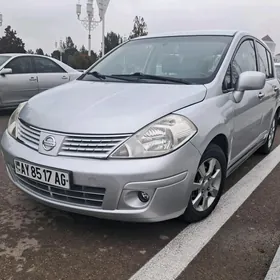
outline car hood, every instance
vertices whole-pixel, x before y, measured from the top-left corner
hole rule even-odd
[[[50,89],[30,99],[20,114],[20,118],[31,125],[48,130],[67,133],[104,134],[133,133],[150,123],[163,116],[187,106],[201,101],[205,98],[206,88],[202,85],[166,84],[126,83],[121,83],[82,81],[77,80],[60,86]]]

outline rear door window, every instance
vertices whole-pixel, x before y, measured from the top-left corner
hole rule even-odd
[[[36,68],[37,73],[64,73],[65,71],[57,64],[51,60],[46,58],[38,57],[34,57],[34,60]]]
[[[269,78],[273,78],[273,72],[272,67],[270,54],[269,53],[264,46],[257,42],[257,46],[259,61],[259,65],[260,67],[259,71],[264,73],[265,74],[267,79]]]

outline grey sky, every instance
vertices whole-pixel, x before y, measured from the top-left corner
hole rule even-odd
[[[280,0],[236,0],[232,1],[220,0],[197,0],[193,1],[185,0],[111,0],[106,17],[106,31],[113,31],[125,35],[129,35],[133,25],[132,21],[136,14],[144,17],[148,25],[148,29],[149,33],[154,33],[170,31],[177,31],[193,29],[244,29],[249,31],[260,38],[268,33],[277,44],[276,51],[280,52],[280,34],[279,30],[280,22]],[[3,35],[3,27],[10,25],[17,31],[19,36],[24,40],[27,49],[35,49],[41,46],[45,52],[49,53],[54,50],[55,41],[70,35],[79,48],[83,43],[87,48],[87,35],[85,30],[81,24],[76,18],[75,9],[76,0],[0,0],[0,12],[3,13],[4,21],[1,33]],[[101,25],[94,30],[92,37],[92,44],[95,51],[100,50],[101,38]],[[84,12],[86,0],[81,0],[82,10]]]

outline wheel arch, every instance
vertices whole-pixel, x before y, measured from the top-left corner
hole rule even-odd
[[[276,111],[277,117],[279,122],[280,112],[280,106],[279,106]]]
[[[219,124],[219,125],[212,129],[207,132],[207,136],[202,137],[202,135],[200,135],[195,139],[192,140],[192,144],[198,149],[201,155],[202,156],[210,144],[215,144],[221,148],[225,155],[227,164],[229,164],[228,163],[230,159],[230,139],[232,135],[232,128],[228,125],[227,127],[223,124]]]
[[[229,149],[229,145],[228,140],[225,134],[220,133],[220,134],[217,135],[211,140],[206,149],[212,144],[215,144],[221,148],[225,155],[227,163],[228,163]]]

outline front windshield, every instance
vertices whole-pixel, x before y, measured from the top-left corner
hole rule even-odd
[[[5,56],[1,55],[3,56],[0,55],[0,66],[4,63],[9,59],[10,59],[10,56]]]
[[[137,72],[152,75],[184,79],[193,82],[204,83],[209,82],[214,78],[216,70],[232,39],[230,36],[200,36],[188,36],[166,37],[141,39],[130,41],[117,49],[103,60],[100,61],[97,65],[90,69],[89,73],[96,72],[105,75],[129,75]],[[82,78],[86,80],[94,79],[88,75]]]
[[[280,65],[276,65],[276,75],[279,80],[280,78]]]

